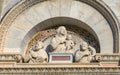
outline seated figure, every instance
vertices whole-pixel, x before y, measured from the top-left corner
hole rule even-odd
[[[65,44],[66,40],[67,34],[66,28],[64,26],[60,26],[57,30],[57,31],[56,35],[52,38],[50,45],[52,46],[52,52],[55,52],[60,53],[65,52],[66,48]]]
[[[93,60],[95,55],[96,55],[96,51],[93,47],[89,46],[86,42],[82,42],[82,44],[80,46],[80,50],[77,51],[75,55],[75,60],[76,62],[89,63]]]
[[[65,52],[69,53],[72,53],[73,52],[73,48],[75,44],[72,40],[72,39],[71,35],[68,35],[67,32],[66,28],[64,26],[60,26],[57,30],[55,35],[52,39],[50,43],[51,47],[52,47],[51,51],[53,52],[60,53],[67,53]]]
[[[48,60],[48,56],[45,50],[44,49],[43,43],[40,41],[39,41],[35,44],[37,45],[35,45],[30,49],[29,54],[29,63],[46,63]]]

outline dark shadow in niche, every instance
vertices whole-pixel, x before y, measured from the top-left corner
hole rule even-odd
[[[51,48],[52,50],[52,46],[50,45],[48,45],[45,50],[47,53],[48,55],[50,51],[51,52],[52,52]]]
[[[52,46],[50,45],[48,45],[45,50],[47,52],[48,58],[48,63],[49,61],[49,56],[50,58],[49,53],[52,52]]]

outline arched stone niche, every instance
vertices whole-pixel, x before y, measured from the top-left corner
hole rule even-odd
[[[0,40],[1,42],[0,47],[3,52],[12,52],[12,53],[16,51],[21,52],[23,52],[23,50],[21,50],[21,45],[24,38],[29,31],[37,25],[42,22],[48,19],[56,17],[68,17],[76,19],[88,25],[96,34],[97,35],[100,46],[100,52],[103,53],[108,53],[118,52],[119,43],[118,42],[119,38],[117,26],[118,23],[114,16],[111,12],[105,5],[102,1],[96,1],[78,0],[68,0],[70,1],[63,0],[59,0],[43,1],[39,0],[33,1],[25,0],[16,6],[3,20],[1,28],[1,39],[3,40]],[[51,24],[57,23],[51,20],[48,23],[52,22]],[[45,24],[43,25],[47,25],[47,23],[43,23]],[[19,11],[17,11],[18,9],[16,8],[19,8]],[[11,21],[8,23],[6,22]],[[13,15],[15,14],[16,12],[16,15]],[[25,7],[24,9],[22,8]],[[103,9],[104,8],[106,9]],[[13,13],[14,11],[14,14]],[[42,29],[42,26],[41,27]]]
[[[98,38],[96,34],[89,26],[89,25],[86,24],[76,19],[65,17],[54,17],[56,18],[52,18],[44,21],[40,23],[31,29],[26,35],[23,40],[21,45],[21,49],[27,51],[24,53],[28,52],[28,51],[32,44],[33,45],[36,41],[40,40],[44,43],[45,47],[45,50],[48,51],[49,51],[49,48],[48,47],[52,38],[53,38],[56,33],[56,29],[61,26],[65,26],[65,27],[67,30],[69,35],[72,35],[72,40],[76,43],[75,48],[75,50],[78,50],[81,43],[81,42],[85,41],[90,45],[95,48],[97,53],[100,53],[100,47]],[[51,21],[53,22],[50,22]]]

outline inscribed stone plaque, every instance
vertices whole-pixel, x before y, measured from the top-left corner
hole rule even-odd
[[[73,54],[71,53],[49,53],[49,63],[72,63],[73,61]]]

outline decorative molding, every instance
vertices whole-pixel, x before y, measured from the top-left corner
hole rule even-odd
[[[111,9],[101,0],[89,0],[91,1],[87,0],[76,0],[79,1],[83,2],[91,6],[97,10],[102,14],[109,24],[113,33],[114,38],[113,36],[114,40],[114,46],[113,50],[115,50],[112,52],[117,53],[119,52],[119,25],[120,25],[119,21]]]
[[[100,58],[100,62],[115,62],[115,61],[119,62],[120,60],[120,54],[97,54],[96,57],[99,58]]]
[[[96,61],[97,59],[99,63],[100,62],[119,62],[120,60],[120,54],[96,54]],[[20,54],[0,54],[0,62],[11,62],[9,61],[14,62],[12,61],[17,62],[17,59],[15,59],[15,56],[19,56],[18,55],[22,57],[22,55]],[[101,58],[98,60],[99,56]],[[25,57],[25,56],[24,55],[24,57]]]
[[[21,56],[20,54],[0,54],[0,62],[17,62],[17,60],[15,58],[16,55],[20,55]]]
[[[120,73],[120,67],[108,67],[110,68],[106,67],[68,67],[70,68],[66,67],[60,67],[62,68],[53,67],[46,67],[48,68],[40,67],[16,67],[12,68],[0,68],[0,74],[15,75],[13,74],[17,75],[15,74],[21,74],[19,75],[23,74],[27,75],[25,74],[30,75],[28,74],[37,75],[35,74],[44,75],[64,75],[62,74],[67,75],[89,75],[93,74],[98,75],[119,75]]]
[[[105,55],[99,54],[97,54],[97,56],[101,56],[101,61],[99,62],[103,62],[101,63],[46,63],[36,64],[32,63],[34,64],[26,63],[17,63],[17,60],[13,58],[17,55],[21,55],[19,54],[0,54],[0,74],[14,75],[18,74],[22,75],[21,74],[29,75],[30,74],[34,75],[38,74],[39,75],[64,75],[62,74],[69,75],[91,75],[89,74],[94,75],[92,74],[99,75],[111,75],[109,74],[114,75],[119,75],[120,73],[120,67],[118,66],[103,66],[101,65],[102,63],[104,64],[102,65],[106,64],[110,64],[114,65],[116,62],[120,61],[120,54],[113,54],[109,55],[103,54]],[[112,62],[114,63],[111,63]]]

